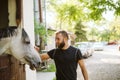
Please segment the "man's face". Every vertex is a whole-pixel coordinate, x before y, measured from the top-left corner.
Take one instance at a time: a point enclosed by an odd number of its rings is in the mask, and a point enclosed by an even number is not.
[[[65,43],[63,35],[60,33],[58,35],[57,33],[55,38],[56,46],[57,47],[61,49],[65,46]]]

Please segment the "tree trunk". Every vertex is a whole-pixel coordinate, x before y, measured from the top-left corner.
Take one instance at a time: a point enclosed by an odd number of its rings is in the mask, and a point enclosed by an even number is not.
[[[43,41],[44,37],[40,37],[40,50],[44,50],[45,48],[44,39]]]

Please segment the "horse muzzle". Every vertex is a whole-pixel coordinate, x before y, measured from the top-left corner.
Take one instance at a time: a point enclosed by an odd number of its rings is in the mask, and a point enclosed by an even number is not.
[[[25,57],[24,58],[27,62],[30,67],[31,70],[35,70],[37,68],[41,67],[41,63],[42,65],[41,60],[34,60],[33,58]]]
[[[41,63],[39,62],[36,64],[34,64],[30,63],[30,68],[31,70],[35,70],[37,68],[41,67]]]

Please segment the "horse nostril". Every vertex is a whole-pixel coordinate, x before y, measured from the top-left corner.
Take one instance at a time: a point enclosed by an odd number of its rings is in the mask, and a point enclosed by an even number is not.
[[[38,62],[38,66],[39,65],[42,63]]]

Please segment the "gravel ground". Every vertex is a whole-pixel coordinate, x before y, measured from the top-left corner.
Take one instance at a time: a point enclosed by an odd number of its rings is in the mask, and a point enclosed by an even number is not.
[[[94,56],[88,57],[90,58],[84,60],[88,73],[89,77],[89,80],[120,80],[120,52],[115,49],[117,48],[113,47],[109,47],[103,51],[97,51],[92,55]],[[84,80],[80,70],[78,67],[78,80]]]

